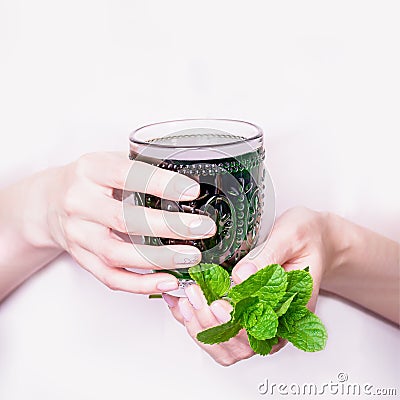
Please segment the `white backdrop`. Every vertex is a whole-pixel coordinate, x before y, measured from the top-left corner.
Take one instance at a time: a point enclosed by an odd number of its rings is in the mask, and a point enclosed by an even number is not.
[[[398,14],[400,5],[397,1],[170,1],[86,0],[54,1],[0,0],[0,185],[4,185],[41,168],[70,161],[82,153],[99,150],[128,150],[127,134],[139,125],[161,120],[190,117],[227,117],[253,121],[265,129],[268,164],[276,185],[278,213],[298,204],[321,210],[330,210],[400,241],[399,145],[400,71]],[[271,358],[256,357],[229,368],[219,367],[197,348],[179,325],[172,320],[163,303],[140,296],[110,292],[64,255],[20,288],[0,306],[0,399],[92,399],[181,398],[200,399],[204,398],[259,399],[257,387],[266,377],[277,383],[329,382],[340,372],[347,372],[350,381],[394,388],[399,380],[400,332],[391,325],[337,299],[321,296],[317,311],[326,324],[330,335],[326,351],[307,355],[289,346]]]

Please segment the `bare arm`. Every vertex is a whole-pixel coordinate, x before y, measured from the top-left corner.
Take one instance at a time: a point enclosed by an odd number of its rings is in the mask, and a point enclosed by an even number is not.
[[[57,173],[57,169],[51,169],[34,175],[0,191],[0,300],[8,294],[26,279],[61,253],[63,249],[47,239],[44,233],[45,229],[48,202],[46,198],[48,188]]]
[[[327,217],[331,232],[332,241],[336,255],[332,264],[327,270],[321,282],[321,288],[350,300],[398,324],[400,320],[400,286],[399,282],[400,272],[400,244],[367,229],[352,223],[335,215],[328,215]]]

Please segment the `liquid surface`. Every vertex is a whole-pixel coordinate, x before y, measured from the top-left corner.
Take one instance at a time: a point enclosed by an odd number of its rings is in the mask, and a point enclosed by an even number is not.
[[[188,146],[203,146],[210,145],[208,146],[228,144],[240,142],[245,140],[245,138],[228,133],[221,130],[206,128],[192,128],[175,132],[159,138],[153,139],[148,142],[151,144],[157,144],[169,146],[177,146],[181,147]]]

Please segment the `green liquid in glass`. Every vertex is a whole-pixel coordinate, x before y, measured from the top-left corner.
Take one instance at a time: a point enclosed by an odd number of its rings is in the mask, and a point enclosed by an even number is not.
[[[263,206],[264,176],[264,152],[262,148],[242,154],[238,156],[198,161],[188,160],[158,160],[131,151],[130,158],[145,162],[189,176],[200,183],[200,194],[198,198],[192,201],[179,202],[167,200],[148,194],[135,193],[136,204],[151,208],[175,212],[194,213],[207,215],[215,221],[217,228],[216,234],[211,238],[196,240],[183,240],[153,237],[144,237],[145,244],[152,245],[168,245],[183,244],[195,246],[202,252],[202,262],[220,264],[230,272],[236,263],[253,248],[258,235]],[[186,267],[168,271],[183,280],[191,280]]]

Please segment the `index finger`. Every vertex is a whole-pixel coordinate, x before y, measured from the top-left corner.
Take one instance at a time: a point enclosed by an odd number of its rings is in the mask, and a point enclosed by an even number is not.
[[[140,161],[130,160],[124,153],[112,152],[106,153],[94,153],[84,156],[85,170],[87,175],[94,181],[102,186],[134,192],[147,193],[170,200],[185,201],[195,199],[200,194],[200,185],[194,180],[184,175],[157,167]]]

